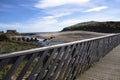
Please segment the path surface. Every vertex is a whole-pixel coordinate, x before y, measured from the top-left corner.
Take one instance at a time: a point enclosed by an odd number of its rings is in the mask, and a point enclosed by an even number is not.
[[[97,63],[85,72],[79,76],[78,77],[76,80],[120,80],[120,44],[119,46],[115,48],[108,54]]]

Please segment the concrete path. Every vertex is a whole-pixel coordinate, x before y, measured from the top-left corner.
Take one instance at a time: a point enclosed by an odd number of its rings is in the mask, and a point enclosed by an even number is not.
[[[94,65],[89,69],[85,72],[79,76],[78,76],[76,80],[120,80],[120,44],[119,46],[115,48],[108,54],[97,63]]]

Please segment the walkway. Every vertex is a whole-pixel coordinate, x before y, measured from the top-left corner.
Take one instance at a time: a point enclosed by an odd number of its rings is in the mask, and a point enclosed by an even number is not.
[[[108,54],[97,63],[94,65],[89,69],[85,72],[79,76],[78,77],[76,80],[120,80],[120,45],[114,49]]]

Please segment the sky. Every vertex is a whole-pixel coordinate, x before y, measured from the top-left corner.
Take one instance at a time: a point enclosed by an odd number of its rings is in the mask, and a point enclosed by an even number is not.
[[[120,21],[120,0],[0,0],[0,31],[11,30],[16,30],[19,32],[45,32],[60,31],[65,27],[76,24],[81,22],[92,21]]]

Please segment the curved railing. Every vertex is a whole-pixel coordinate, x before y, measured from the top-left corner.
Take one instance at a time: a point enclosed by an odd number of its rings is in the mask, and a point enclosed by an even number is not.
[[[111,35],[110,35],[99,37],[89,39],[78,41],[67,43],[56,45],[40,48],[33,49],[24,51],[17,52],[6,54],[0,55],[0,80],[74,80],[76,77],[78,75],[89,68],[92,64],[98,61],[99,61],[100,58],[104,56],[110,51],[117,46],[120,42],[120,34],[113,34]]]

